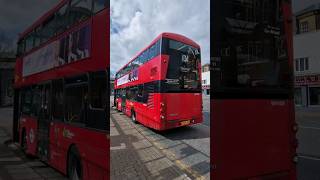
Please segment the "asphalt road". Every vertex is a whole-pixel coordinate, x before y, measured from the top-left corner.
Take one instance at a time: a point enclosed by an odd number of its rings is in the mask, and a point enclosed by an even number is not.
[[[299,156],[297,167],[298,180],[320,180],[320,107],[316,108],[307,108],[309,109],[301,108],[296,108],[296,121],[299,126],[299,130],[297,136],[299,142],[299,146],[297,152]]]
[[[166,131],[163,133],[160,134],[168,139],[175,140],[179,140],[204,153],[208,156],[210,156],[210,96],[203,96],[203,122],[202,124],[194,125],[194,126],[178,128]],[[113,96],[110,96],[110,100],[111,106],[113,103]]]
[[[210,126],[209,105],[210,98],[208,96],[203,98],[203,108],[204,122],[201,124],[185,127],[177,128],[161,132],[152,130],[141,125],[131,123],[130,118],[123,114],[112,109],[111,114],[111,165],[116,166],[121,166],[121,164],[125,164],[130,165],[130,162],[123,156],[116,155],[121,153],[122,151],[126,151],[130,154],[139,154],[140,149],[129,148],[135,144],[144,142],[150,145],[149,149],[154,149],[156,156],[163,158],[179,170],[186,173],[192,179],[196,178],[205,179],[209,179],[210,175]],[[142,160],[137,159],[136,162],[142,166],[146,166],[151,173],[151,177],[155,173],[153,169],[144,164]],[[111,167],[111,173],[113,177],[121,178],[121,174]],[[161,175],[161,178],[168,179],[163,173],[155,171]],[[149,174],[145,172],[141,172],[140,176],[144,177],[143,174]],[[110,97],[110,98],[111,105],[114,97]],[[131,170],[137,167],[128,167]],[[130,142],[126,140],[131,139]],[[132,137],[133,135],[138,137]],[[149,156],[146,153],[145,156]],[[143,160],[145,157],[141,157]],[[128,173],[133,173],[129,171]]]
[[[208,126],[210,126],[210,96],[207,96],[206,95],[202,96],[203,98],[203,125]]]

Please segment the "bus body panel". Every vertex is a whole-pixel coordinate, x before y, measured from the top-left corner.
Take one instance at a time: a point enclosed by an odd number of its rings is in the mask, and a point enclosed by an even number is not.
[[[263,177],[264,175],[281,173],[288,174],[283,176],[289,179],[292,168],[292,162],[295,154],[291,151],[296,147],[292,147],[292,141],[293,125],[291,119],[292,117],[293,105],[292,101],[286,100],[212,100],[211,112],[213,126],[211,126],[212,138],[215,140],[212,148],[213,160],[215,168],[213,175],[213,179],[232,179],[237,178],[244,179],[252,177]],[[230,153],[230,149],[235,153]]]
[[[148,127],[158,130],[164,130],[184,126],[195,124],[203,122],[201,106],[202,102],[202,97],[201,93],[153,93],[150,95],[147,103],[139,103],[134,101],[126,100],[126,104],[124,108],[121,107],[121,98],[117,101],[118,105],[117,110],[125,110],[122,112],[131,117],[133,111],[135,112],[136,118],[138,122]],[[164,116],[164,119],[161,119],[161,116]],[[188,102],[184,101],[188,98]],[[161,106],[162,103],[165,106]]]
[[[37,150],[37,136],[38,130],[37,132],[38,126],[38,124],[37,119],[32,117],[23,115],[20,119],[20,126],[19,124],[20,130],[19,129],[20,135],[20,145],[22,142],[22,132],[25,131],[26,139],[27,146],[26,153],[30,155],[36,156]]]
[[[110,53],[110,44],[109,46],[110,39],[109,32],[110,34],[109,21],[109,11],[105,10],[104,10],[96,14],[92,19],[92,42],[94,42],[91,47],[92,57],[95,61],[95,63],[93,62],[87,62],[86,66],[83,67],[85,67],[89,65],[94,64],[95,69],[105,70],[110,64],[110,59],[109,61]],[[104,32],[100,32],[104,30],[107,30]]]
[[[202,94],[200,93],[166,93],[162,96],[164,96],[165,109],[166,113],[166,119],[170,125],[170,122],[185,120],[190,120],[191,124],[193,120],[194,122],[195,123],[201,123],[202,121],[202,108],[201,110],[202,102]]]
[[[84,179],[90,179],[95,176],[98,177],[103,177],[107,175],[109,166],[107,152],[108,154],[109,140],[107,134],[104,132],[93,131],[89,129],[82,128],[69,125],[59,122],[54,122],[56,123],[51,123],[50,144],[52,148],[51,158],[50,156],[49,164],[65,174],[67,173],[67,165],[68,153],[71,146],[76,146],[80,153],[83,165],[84,171]],[[56,160],[59,158],[60,162]]]

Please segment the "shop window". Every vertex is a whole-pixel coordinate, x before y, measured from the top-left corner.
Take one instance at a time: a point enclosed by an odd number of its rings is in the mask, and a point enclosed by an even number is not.
[[[320,105],[320,87],[311,87],[309,88],[310,100],[310,105]]]
[[[302,105],[302,92],[301,88],[295,88],[294,95],[295,104],[298,105]]]

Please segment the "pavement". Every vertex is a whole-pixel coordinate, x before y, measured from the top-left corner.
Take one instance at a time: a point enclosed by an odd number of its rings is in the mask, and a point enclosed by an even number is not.
[[[150,129],[140,124],[134,124],[131,119],[122,113],[118,112],[111,108],[110,111],[110,122],[111,150],[110,158],[111,168],[110,173],[111,179],[170,179],[210,179],[210,127],[204,124],[178,128],[161,132]]]
[[[22,152],[17,144],[11,142],[12,116],[12,108],[0,108],[0,180],[68,180],[64,175],[50,167],[46,164],[40,161],[36,158],[30,157],[25,156],[23,152]]]
[[[297,151],[298,155],[297,171],[298,179],[301,180],[320,180],[320,107],[311,107],[307,108],[297,107],[296,110],[296,122],[298,123],[299,129],[297,135],[297,137],[299,144]]]

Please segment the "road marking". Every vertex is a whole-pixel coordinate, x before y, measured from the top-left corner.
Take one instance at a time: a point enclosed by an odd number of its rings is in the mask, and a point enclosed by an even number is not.
[[[297,157],[311,160],[315,160],[320,161],[320,158],[313,157],[307,156],[299,156]]]
[[[312,127],[305,126],[301,126],[298,128],[311,129],[320,130],[320,128]]]
[[[124,143],[120,143],[120,146],[110,147],[110,150],[119,150],[126,149],[126,145]]]

